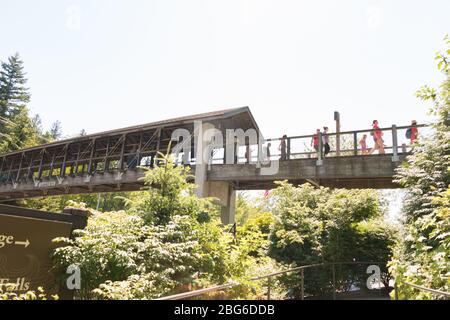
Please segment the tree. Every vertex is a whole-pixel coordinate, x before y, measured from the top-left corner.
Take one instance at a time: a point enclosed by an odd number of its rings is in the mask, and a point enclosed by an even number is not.
[[[58,121],[54,122],[51,127],[49,131],[49,138],[52,140],[57,140],[61,138],[62,136],[62,128],[61,123],[58,119]]]
[[[29,90],[26,86],[27,79],[25,77],[23,62],[17,52],[14,56],[9,57],[7,63],[1,61],[0,80],[0,117],[5,118],[9,118],[17,115],[20,111],[30,100]]]
[[[41,124],[38,115],[32,118],[26,105],[30,100],[29,90],[26,86],[27,81],[23,63],[18,54],[8,58],[8,62],[2,62],[0,70],[0,149],[1,153],[19,150],[23,148],[30,147],[43,142],[41,135]]]
[[[195,186],[188,182],[190,175],[188,167],[175,166],[171,157],[162,155],[156,167],[146,171],[144,179],[145,187],[138,197],[126,200],[127,211],[101,213],[93,210],[86,229],[78,232],[74,239],[56,239],[55,241],[66,245],[55,250],[53,257],[56,272],[64,278],[67,267],[72,264],[78,264],[83,274],[83,289],[76,294],[80,298],[87,299],[95,297],[103,299],[150,299],[194,288],[246,278],[248,270],[255,265],[256,257],[263,255],[257,248],[267,235],[270,218],[267,217],[239,231],[242,245],[237,244],[233,237],[219,221],[218,208],[213,204],[211,199],[200,199],[194,193]],[[238,294],[249,292],[243,288]]]
[[[446,50],[436,55],[439,70],[443,73],[445,78],[438,90],[425,86],[418,90],[417,95],[420,99],[434,103],[430,113],[435,116],[432,135],[428,138],[421,138],[416,144],[406,164],[398,170],[397,179],[407,190],[403,210],[405,216],[403,234],[395,251],[390,270],[394,275],[399,286],[399,294],[400,298],[424,299],[439,298],[428,293],[414,290],[403,282],[407,282],[430,288],[450,292],[450,286],[450,246],[449,242],[450,232],[448,189],[450,182],[450,172],[449,168],[450,156],[450,39],[446,36]]]
[[[269,255],[279,262],[289,265],[297,266],[320,263],[326,263],[360,261],[372,261],[381,262],[383,258],[387,262],[391,254],[390,246],[393,244],[395,233],[381,223],[375,228],[375,221],[383,220],[383,212],[377,192],[373,190],[352,190],[320,188],[315,188],[307,183],[297,188],[286,182],[281,182],[272,194],[273,210],[275,217],[275,223],[271,230],[270,239]],[[305,287],[310,294],[320,295],[330,293],[332,289],[330,268],[320,268],[315,272],[305,272]],[[365,286],[365,277],[364,266],[344,266],[338,270],[337,290],[348,291],[352,285]],[[295,275],[282,278],[282,282],[290,292],[290,296],[298,297],[299,291],[299,278]],[[382,268],[386,277],[388,270]]]

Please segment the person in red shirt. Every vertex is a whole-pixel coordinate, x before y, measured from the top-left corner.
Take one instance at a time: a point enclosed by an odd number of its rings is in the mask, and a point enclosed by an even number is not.
[[[375,144],[374,146],[369,153],[370,154],[371,154],[376,150],[378,150],[379,154],[383,154],[385,153],[384,146],[384,142],[382,138],[383,134],[382,130],[379,128],[377,119],[376,121],[375,119],[373,122],[373,129],[371,133],[373,136]]]
[[[366,140],[367,136],[365,133],[360,140],[359,143],[361,150],[361,154],[363,155],[367,155],[368,153],[367,146],[367,142]]]
[[[411,146],[416,141],[418,137],[418,133],[417,122],[414,120],[413,119],[410,130],[410,140]]]
[[[315,133],[312,138],[311,145],[313,146],[317,153],[318,153],[319,149],[319,139],[320,129],[317,129],[316,131],[316,135]]]

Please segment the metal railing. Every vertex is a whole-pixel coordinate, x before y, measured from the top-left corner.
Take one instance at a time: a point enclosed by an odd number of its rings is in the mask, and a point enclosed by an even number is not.
[[[139,166],[151,166],[154,160],[154,155],[160,148],[160,144],[170,142],[170,138],[163,139],[159,136],[161,131],[148,132],[148,138],[144,139],[136,133],[136,142],[129,142],[125,136],[118,136],[113,139],[106,137],[102,144],[94,140],[83,143],[75,141],[58,147],[33,151],[2,155],[0,159],[0,183],[13,183],[24,182],[70,176],[83,176],[95,174],[136,169]],[[329,154],[325,155],[323,150],[322,135],[318,135],[319,146],[316,151],[311,143],[315,135],[291,136],[286,138],[286,160],[317,158],[317,165],[321,165],[322,161],[325,157],[332,157],[365,155],[359,144],[361,138],[365,133],[367,137],[367,146],[369,151],[374,143],[370,134],[374,129],[363,129],[365,130],[346,131],[338,133],[328,133],[330,149]],[[385,153],[392,154],[393,161],[398,161],[398,155],[407,153],[413,148],[404,134],[411,126],[394,126],[380,129],[384,134]],[[257,163],[265,150],[269,150],[268,160],[278,160],[282,155],[277,144],[282,138],[267,139],[265,149],[259,145],[241,146],[236,157],[235,163]],[[225,163],[224,149],[214,149],[214,156],[211,164]],[[195,157],[183,155],[184,161],[191,160],[190,164],[195,164]],[[250,152],[247,156],[244,155],[247,147]],[[427,125],[417,125],[417,128],[423,128]],[[267,143],[275,144],[269,148]]]
[[[285,275],[289,273],[300,273],[300,299],[305,300],[305,270],[308,269],[320,267],[331,267],[332,275],[333,300],[336,300],[337,289],[336,282],[336,266],[349,265],[386,265],[386,262],[333,262],[331,263],[320,263],[302,266],[290,269],[272,273],[262,276],[251,278],[249,282],[255,282],[263,280],[267,280],[267,291],[266,296],[267,300],[270,300],[274,281],[273,280],[276,276]],[[157,299],[155,300],[181,300],[199,297],[209,293],[231,289],[242,285],[237,282],[231,282],[226,284],[211,287],[197,290],[168,296]]]
[[[429,288],[411,283],[407,282],[403,282],[400,284],[406,285],[417,290],[418,290],[430,293],[436,296],[440,296],[445,298],[446,300],[450,299],[450,293],[434,289]],[[396,283],[395,281],[394,292],[395,292],[394,296],[395,300],[399,300],[398,287],[397,281]]]
[[[318,160],[318,165],[320,165],[322,160],[327,157],[336,157],[366,155],[370,155],[375,146],[375,141],[372,135],[373,129],[362,129],[364,130],[346,131],[338,133],[327,133],[329,142],[330,150],[326,156],[324,152],[323,134],[313,135],[290,136],[285,138],[285,159],[282,159],[283,156],[279,146],[283,138],[274,138],[266,139],[263,148],[268,148],[269,151],[268,160],[284,160],[307,159],[313,158]],[[394,126],[388,127],[378,129],[383,133],[383,153],[392,155],[394,161],[399,161],[399,155],[406,154],[412,150],[413,146],[410,140],[406,136],[406,132],[412,126]],[[249,148],[252,152],[249,156],[245,156],[247,146],[240,146],[237,151],[238,155],[234,161],[239,164],[250,163],[256,163],[261,157],[260,153],[264,151],[257,145],[250,145]],[[216,152],[217,156],[212,159],[213,163],[218,164],[224,163],[224,152],[222,148],[221,152]],[[365,151],[360,144],[360,140],[366,134],[367,149]],[[317,139],[319,144],[316,151],[313,144],[313,139]],[[419,129],[429,127],[423,123],[415,127]],[[419,136],[423,136],[423,132],[419,132]],[[275,145],[268,147],[269,143]]]

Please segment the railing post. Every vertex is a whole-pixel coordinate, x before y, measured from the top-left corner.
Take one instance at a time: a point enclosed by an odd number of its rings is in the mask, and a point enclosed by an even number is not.
[[[357,132],[355,132],[353,133],[354,147],[354,155],[357,156],[358,154],[358,145]]]
[[[317,154],[318,160],[316,161],[316,165],[319,166],[323,165],[323,147],[322,134],[320,131],[318,134],[318,149]]]
[[[41,156],[38,170],[38,174],[37,179],[40,180],[42,176],[43,170],[43,166],[44,158],[46,150],[46,148],[45,148],[41,150]]]
[[[304,300],[304,269],[301,269],[301,300]]]
[[[397,129],[396,125],[392,125],[392,133],[393,151],[392,162],[397,162],[399,161],[398,150],[398,144]]]
[[[22,152],[21,159],[19,164],[19,168],[17,172],[16,179],[16,180],[14,181],[19,182],[21,170],[22,170],[22,166],[25,156],[25,152]]]
[[[94,162],[93,164],[93,159],[95,152],[96,143],[96,139],[94,138],[91,143],[92,143],[92,149],[90,151],[89,161],[88,166],[87,173],[88,175],[92,175],[92,169]]]
[[[271,298],[271,278],[269,275],[268,280],[268,287],[267,296],[267,300],[270,300]]]
[[[334,113],[334,119],[336,123],[336,156],[339,157],[340,155],[341,148],[340,147],[340,113],[336,111]]]
[[[395,300],[399,300],[398,291],[398,285],[396,280],[395,279],[394,286],[394,298]]]
[[[407,147],[405,143],[403,143],[402,146],[402,153],[405,154],[407,153]]]
[[[60,178],[65,177],[67,165],[67,160],[69,149],[69,144],[70,143],[66,144],[64,152],[64,157],[61,165]]]
[[[121,145],[120,158],[118,167],[118,171],[121,172],[124,170],[125,153],[126,139],[126,134],[125,134],[121,137],[123,140]]]
[[[336,300],[336,286],[335,269],[335,263],[332,263],[332,275],[333,291],[333,300]]]
[[[289,137],[287,140],[287,160],[290,160],[291,158],[291,140]]]

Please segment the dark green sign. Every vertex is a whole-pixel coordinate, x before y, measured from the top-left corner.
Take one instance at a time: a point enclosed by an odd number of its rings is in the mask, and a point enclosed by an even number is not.
[[[59,289],[51,270],[52,265],[51,260],[51,253],[55,248],[55,244],[51,241],[58,237],[70,237],[73,227],[73,223],[66,221],[58,221],[27,216],[23,216],[14,215],[13,209],[10,215],[3,209],[0,213],[0,286],[3,291],[9,291],[17,293],[24,293],[30,290],[35,290],[39,287],[43,287],[48,294],[57,294]],[[58,216],[58,214],[40,213],[43,214]]]

